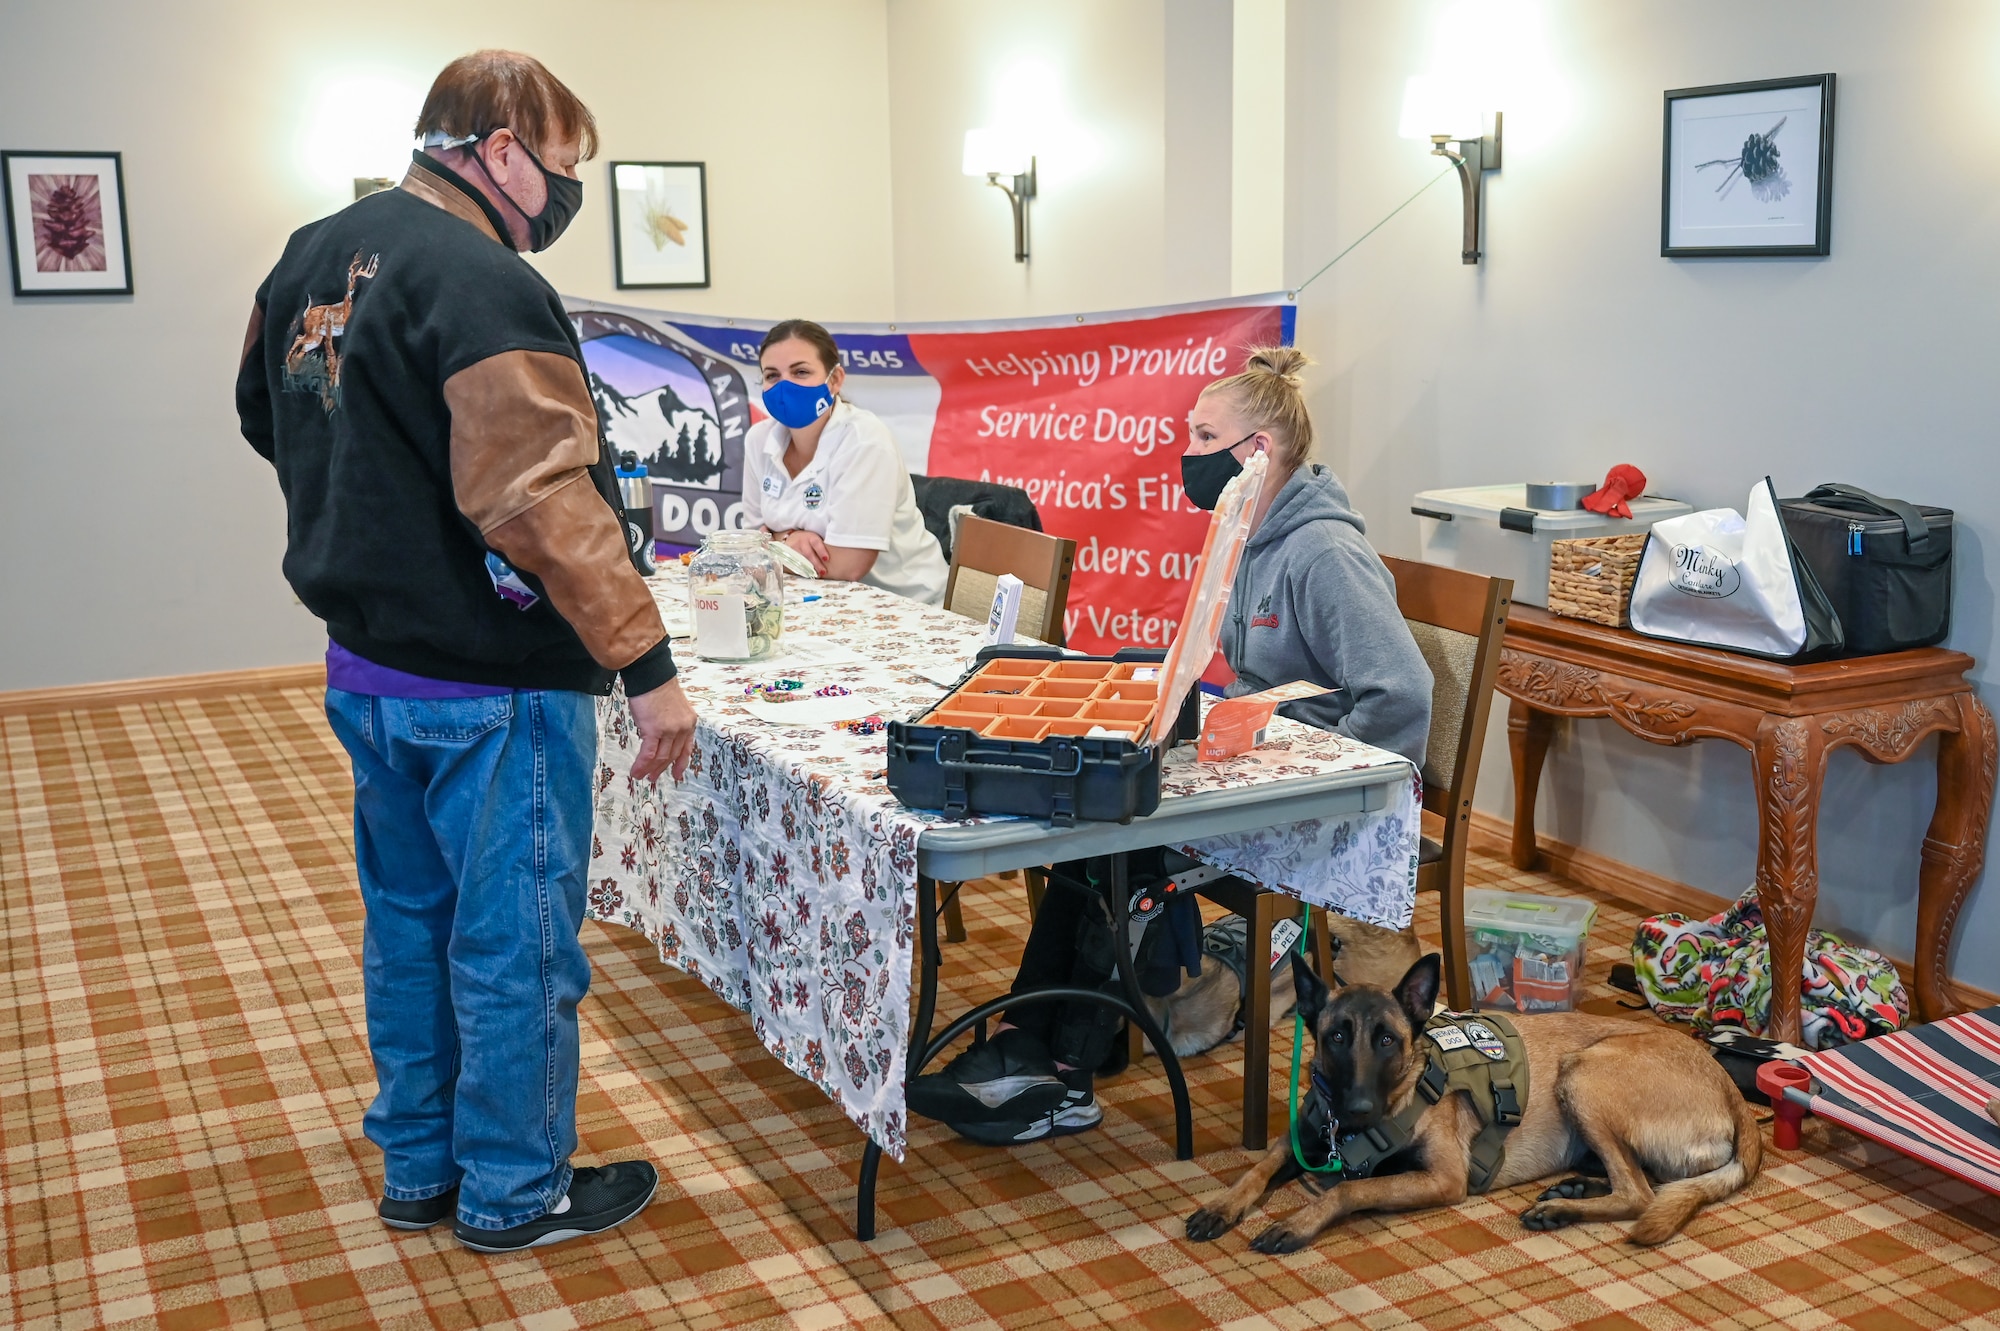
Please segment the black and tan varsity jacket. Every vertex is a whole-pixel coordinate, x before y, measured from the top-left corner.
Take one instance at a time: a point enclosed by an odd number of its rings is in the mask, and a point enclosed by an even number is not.
[[[513,250],[490,203],[448,169],[420,154],[402,183],[298,230],[256,296],[236,385],[243,435],[274,466],[289,510],[285,577],[335,642],[369,661],[427,677],[512,687],[606,693],[620,673],[630,694],[649,692],[676,674],[660,615],[628,550],[611,461],[602,447],[577,337],[552,286]]]

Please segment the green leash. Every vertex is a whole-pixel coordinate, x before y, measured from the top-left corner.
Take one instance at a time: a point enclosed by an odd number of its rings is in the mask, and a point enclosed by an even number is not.
[[[1305,1035],[1305,1025],[1302,1013],[1294,1003],[1295,1026],[1291,1065],[1290,1091],[1288,1097],[1289,1136],[1292,1153],[1297,1164],[1309,1173],[1321,1174],[1341,1172],[1343,1164],[1336,1145],[1330,1141],[1330,1158],[1327,1164],[1318,1166],[1308,1163],[1303,1154],[1299,1133],[1299,1103],[1301,1056]],[[1307,958],[1306,947],[1307,930],[1302,929],[1298,941],[1298,955],[1302,960]]]

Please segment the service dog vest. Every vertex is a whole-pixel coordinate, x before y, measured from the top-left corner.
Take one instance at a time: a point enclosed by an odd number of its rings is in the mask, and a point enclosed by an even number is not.
[[[1415,1095],[1402,1111],[1365,1130],[1338,1139],[1343,1177],[1363,1179],[1410,1145],[1417,1122],[1428,1109],[1453,1091],[1466,1093],[1482,1124],[1470,1147],[1469,1193],[1482,1193],[1490,1187],[1504,1160],[1506,1136],[1520,1122],[1528,1097],[1528,1062],[1520,1035],[1506,1018],[1489,1013],[1463,1014],[1446,1012],[1433,1016],[1419,1035],[1427,1061]]]

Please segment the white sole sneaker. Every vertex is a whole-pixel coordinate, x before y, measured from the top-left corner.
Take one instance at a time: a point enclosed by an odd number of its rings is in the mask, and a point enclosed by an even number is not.
[[[987,1145],[1006,1145],[1023,1144],[1048,1137],[1075,1134],[1096,1126],[1104,1118],[1101,1107],[1090,1093],[1071,1092],[1071,1100],[1049,1113],[1033,1120],[996,1123],[950,1124],[954,1131],[970,1140]]]

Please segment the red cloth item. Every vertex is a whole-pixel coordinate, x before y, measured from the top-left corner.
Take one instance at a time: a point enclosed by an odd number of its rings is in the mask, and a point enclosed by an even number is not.
[[[1643,495],[1648,479],[1639,469],[1629,464],[1617,464],[1610,469],[1600,489],[1587,496],[1581,501],[1584,508],[1606,515],[1630,519],[1633,515],[1628,500]]]

